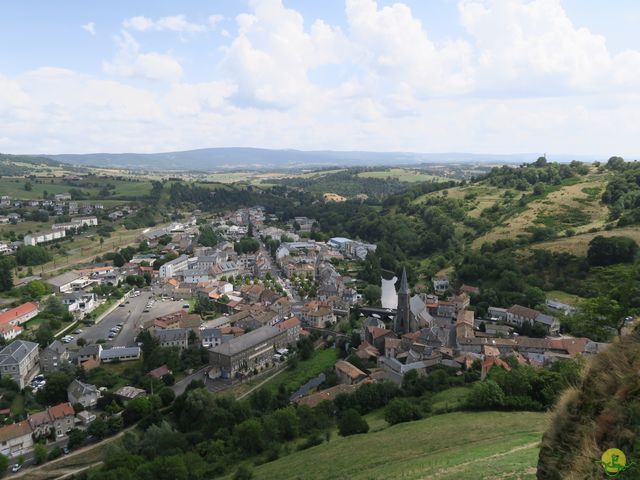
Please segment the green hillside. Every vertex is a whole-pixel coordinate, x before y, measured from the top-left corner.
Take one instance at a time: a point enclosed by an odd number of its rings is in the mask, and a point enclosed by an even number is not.
[[[500,412],[462,413],[461,412],[435,416],[424,420],[401,424],[368,434],[348,437],[337,437],[329,442],[303,451],[293,453],[276,461],[254,468],[254,479],[300,479],[309,480],[332,479],[441,479],[476,480],[493,478],[508,479],[534,479],[540,435],[546,425],[545,414],[526,412]]]

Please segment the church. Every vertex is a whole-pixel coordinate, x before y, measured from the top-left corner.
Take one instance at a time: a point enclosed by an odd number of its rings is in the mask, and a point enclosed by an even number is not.
[[[400,284],[397,293],[397,305],[396,312],[393,323],[393,330],[396,334],[401,335],[408,333],[412,333],[431,326],[433,319],[429,313],[425,304],[421,297],[418,294],[411,297],[405,268],[403,268]]]

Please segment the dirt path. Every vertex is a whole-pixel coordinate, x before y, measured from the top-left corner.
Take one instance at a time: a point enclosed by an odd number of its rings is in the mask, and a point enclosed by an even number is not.
[[[524,450],[538,446],[540,441],[536,441],[521,446],[515,447],[508,451],[494,454],[490,456],[467,461],[446,469],[441,470],[433,475],[424,478],[424,480],[429,480],[438,478],[447,475],[456,473],[462,470],[467,466],[477,463],[498,458],[512,454],[522,450]]]

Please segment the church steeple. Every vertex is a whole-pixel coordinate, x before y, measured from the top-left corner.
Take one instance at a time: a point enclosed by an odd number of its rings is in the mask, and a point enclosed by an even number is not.
[[[396,333],[401,334],[407,333],[411,331],[411,327],[410,322],[411,322],[410,301],[410,294],[406,272],[406,270],[403,266],[403,270],[399,288],[397,293],[398,299],[396,314],[394,321],[394,329]]]
[[[402,275],[400,285],[398,292],[398,294],[410,294],[409,289],[407,277],[406,273],[406,269],[407,268],[403,267]]]

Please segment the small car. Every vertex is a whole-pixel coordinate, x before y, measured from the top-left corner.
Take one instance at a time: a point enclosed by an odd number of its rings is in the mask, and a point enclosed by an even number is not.
[[[20,464],[15,464],[11,467],[11,471],[14,473],[18,472],[22,467],[22,465]]]

